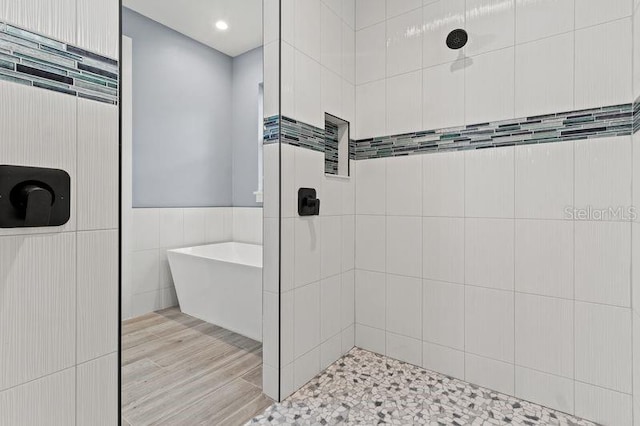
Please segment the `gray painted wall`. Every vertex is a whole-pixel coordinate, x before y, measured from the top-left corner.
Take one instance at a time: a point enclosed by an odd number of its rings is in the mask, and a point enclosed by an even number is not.
[[[123,8],[122,24],[123,34],[133,38],[133,207],[175,207],[232,206],[232,160],[231,127],[233,59],[128,9]]]
[[[262,205],[255,202],[254,192],[258,189],[258,154],[259,98],[259,84],[263,82],[262,48],[260,47],[233,58],[232,125],[233,157],[233,205],[247,207]]]

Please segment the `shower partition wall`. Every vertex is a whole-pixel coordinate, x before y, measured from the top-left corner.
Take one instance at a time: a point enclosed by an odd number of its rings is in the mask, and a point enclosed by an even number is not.
[[[376,0],[304,1],[282,0],[280,52],[280,111],[267,122],[280,141],[280,316],[280,398],[286,397],[354,345],[605,424],[633,425],[633,407],[639,410],[638,383],[638,294],[636,232],[639,221],[634,208],[640,167],[635,130],[638,62],[633,1],[621,0],[611,2],[496,0],[445,0],[409,2]],[[324,175],[324,112],[346,119],[354,130],[350,146],[351,176],[345,180]],[[320,217],[297,217],[295,194],[300,187],[316,188],[321,204]],[[457,27],[468,31],[468,44],[459,50],[448,49],[445,37]]]

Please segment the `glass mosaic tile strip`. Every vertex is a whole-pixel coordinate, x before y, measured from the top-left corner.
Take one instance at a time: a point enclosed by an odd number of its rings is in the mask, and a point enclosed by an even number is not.
[[[325,153],[325,144],[326,130],[283,116],[272,116],[264,119],[264,129],[263,144],[277,143],[280,138],[280,123],[282,126],[282,143],[293,145],[320,152]],[[355,159],[355,152],[356,144],[354,140],[349,140],[349,159]],[[337,149],[336,151],[336,159],[337,157]]]
[[[597,108],[536,116],[456,127],[365,139],[349,142],[349,157],[356,160],[420,154],[438,152],[483,149],[495,147],[558,142],[605,137],[632,135],[640,130],[640,97],[634,103],[609,106]],[[322,152],[331,151],[333,147],[324,145],[331,134],[323,129],[282,116],[282,142]],[[279,138],[279,115],[265,119],[264,144],[277,142]]]
[[[338,135],[339,129],[337,125],[325,119],[325,173],[329,174],[338,175],[338,170],[339,154],[338,150],[339,144]]]
[[[0,21],[0,80],[9,81],[110,104],[117,105],[119,90],[119,68],[118,61],[37,34]]]
[[[640,110],[638,103],[633,103],[576,111],[528,117],[517,119],[471,125],[365,139],[356,141],[355,159],[364,159],[410,155],[437,152],[480,149],[504,146],[544,143],[614,136],[630,135],[640,127],[638,114]]]

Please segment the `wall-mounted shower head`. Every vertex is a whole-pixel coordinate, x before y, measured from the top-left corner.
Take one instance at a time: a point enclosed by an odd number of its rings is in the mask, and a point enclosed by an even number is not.
[[[449,33],[446,39],[446,43],[449,48],[453,50],[460,49],[465,46],[468,40],[468,36],[467,32],[463,29],[455,29]]]

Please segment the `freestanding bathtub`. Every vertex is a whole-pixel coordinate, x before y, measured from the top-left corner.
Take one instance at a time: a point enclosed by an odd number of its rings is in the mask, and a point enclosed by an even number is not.
[[[262,246],[235,242],[221,243],[178,249],[168,251],[168,258],[180,307],[184,313],[258,341],[262,341]]]

